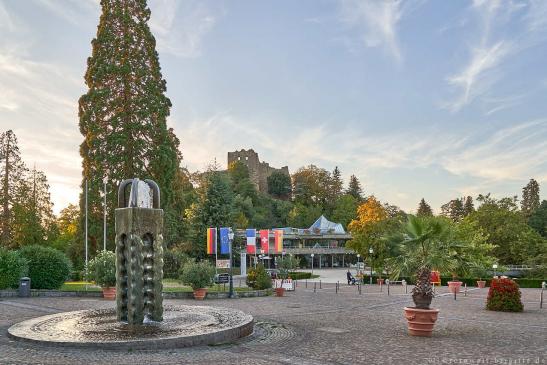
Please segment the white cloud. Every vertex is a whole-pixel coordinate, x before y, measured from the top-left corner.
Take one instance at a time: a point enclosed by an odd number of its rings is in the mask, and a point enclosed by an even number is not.
[[[15,30],[15,23],[10,14],[3,3],[0,2],[0,30],[2,29],[6,29],[6,30],[11,32]]]
[[[203,3],[199,2],[182,2],[175,0],[158,0],[149,4],[152,11],[152,15],[149,23],[152,31],[157,40],[158,51],[174,55],[180,57],[198,57],[201,53],[203,39],[213,28],[217,20],[217,15]]]
[[[340,3],[340,20],[349,26],[358,29],[366,47],[381,47],[387,50],[394,58],[398,62],[402,61],[402,56],[398,42],[397,29],[400,21],[404,14],[403,2],[399,0],[389,1],[371,1],[345,0]]]

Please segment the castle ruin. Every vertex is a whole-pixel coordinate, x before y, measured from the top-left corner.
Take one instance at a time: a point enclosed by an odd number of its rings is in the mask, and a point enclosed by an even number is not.
[[[251,180],[260,192],[268,193],[267,179],[273,172],[278,171],[290,176],[288,166],[284,166],[280,169],[269,166],[269,163],[260,161],[257,153],[252,149],[247,150],[243,149],[239,151],[228,152],[228,166],[235,161],[240,161],[248,167],[250,178]]]

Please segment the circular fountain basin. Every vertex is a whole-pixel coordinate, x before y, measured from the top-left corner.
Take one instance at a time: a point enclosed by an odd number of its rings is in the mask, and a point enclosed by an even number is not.
[[[164,320],[160,322],[151,322],[135,327],[117,321],[115,309],[89,310],[66,312],[43,316],[17,323],[8,329],[8,335],[14,339],[59,346],[104,348],[117,349],[160,349],[226,343],[251,334],[254,326],[253,317],[238,310],[218,307],[200,306],[165,306],[164,311]]]

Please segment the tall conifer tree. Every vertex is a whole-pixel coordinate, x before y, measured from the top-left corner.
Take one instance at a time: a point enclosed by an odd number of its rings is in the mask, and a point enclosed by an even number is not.
[[[88,59],[85,80],[89,90],[79,100],[80,130],[84,138],[80,151],[83,161],[82,190],[88,180],[89,236],[92,249],[102,246],[102,202],[103,178],[108,177],[107,196],[109,242],[108,247],[113,248],[113,211],[116,206],[117,186],[124,179],[137,177],[143,179],[150,178],[157,182],[161,190],[161,205],[165,212],[166,242],[174,241],[173,232],[182,212],[176,212],[173,207],[176,200],[176,180],[180,175],[179,163],[182,158],[178,150],[179,142],[172,129],[168,129],[166,123],[171,102],[165,95],[166,83],[161,74],[155,39],[147,24],[151,14],[145,0],[101,0],[102,12],[96,38],[92,42],[92,56]],[[84,193],[80,201],[80,232],[83,232],[84,208]]]
[[[346,192],[347,194],[351,195],[359,201],[363,199],[362,193],[363,193],[361,185],[358,179],[355,175],[351,175],[348,188]]]
[[[424,198],[422,198],[419,204],[419,206],[417,212],[417,216],[433,216],[433,212],[431,206],[426,202]]]
[[[521,205],[521,211],[527,218],[531,216],[534,212],[540,206],[539,185],[535,179],[530,179],[529,183],[523,188],[522,198]]]

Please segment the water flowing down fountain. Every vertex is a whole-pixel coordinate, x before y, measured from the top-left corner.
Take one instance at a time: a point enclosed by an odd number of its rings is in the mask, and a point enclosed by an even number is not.
[[[31,319],[15,324],[8,329],[8,335],[13,339],[55,345],[82,347],[121,349],[126,348],[137,349],[182,347],[230,342],[253,333],[254,322],[252,316],[237,310],[227,308],[189,305],[163,306],[162,288],[163,270],[163,211],[160,207],[160,190],[156,183],[150,180],[128,179],[120,184],[118,195],[118,207],[115,212],[116,228],[116,309],[85,310],[59,313]]]

